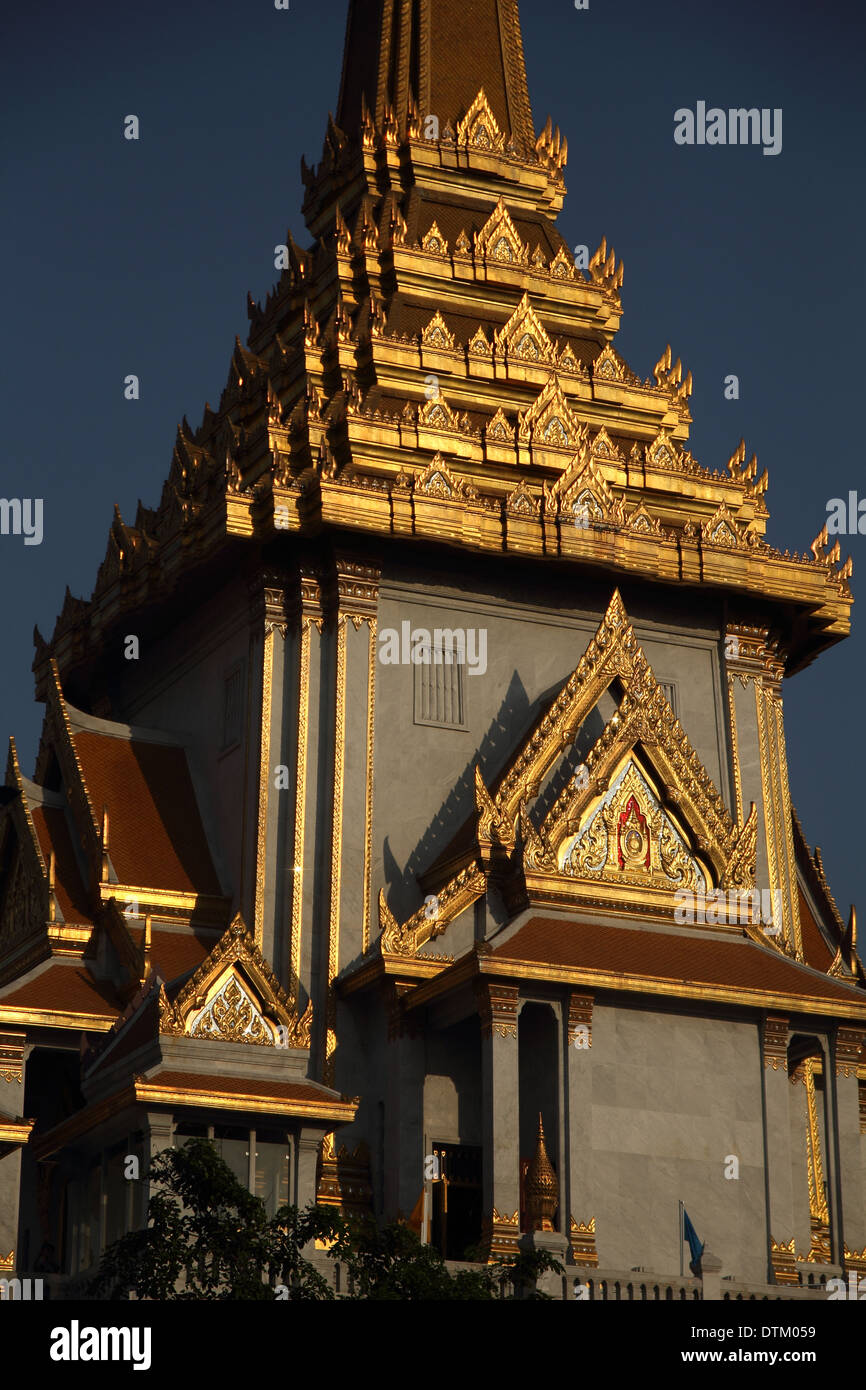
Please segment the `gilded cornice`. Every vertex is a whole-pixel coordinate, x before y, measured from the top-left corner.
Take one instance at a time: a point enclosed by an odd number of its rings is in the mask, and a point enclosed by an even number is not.
[[[780,993],[761,987],[727,986],[623,972],[567,966],[562,964],[544,965],[508,958],[499,951],[481,950],[476,947],[452,966],[417,986],[403,1006],[410,1010],[426,1008],[437,999],[454,992],[481,975],[505,981],[572,987],[581,992],[605,990],[610,992],[743,1008],[762,1016],[771,1008],[789,1015],[845,1018],[861,1024],[866,1022],[866,998],[858,999],[852,990],[851,1001]],[[778,1062],[784,1067],[784,1060],[780,1053]]]

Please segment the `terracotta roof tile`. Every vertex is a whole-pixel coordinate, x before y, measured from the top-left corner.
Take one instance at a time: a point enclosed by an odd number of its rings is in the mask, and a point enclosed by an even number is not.
[[[802,890],[798,884],[800,921],[804,952],[807,963],[825,974],[833,961],[834,953],[827,944]]]
[[[64,812],[58,808],[41,805],[31,808],[31,814],[44,861],[48,865],[51,852],[55,853],[55,893],[64,922],[77,924],[90,924],[91,920],[85,886],[82,880]]]
[[[143,1079],[145,1084],[158,1086],[174,1090],[211,1091],[226,1095],[273,1099],[285,1102],[339,1103],[339,1097],[313,1082],[286,1082],[244,1077],[222,1076],[190,1072],[172,1071],[161,1071]]]
[[[95,981],[81,965],[52,963],[38,975],[21,985],[8,987],[0,995],[0,1011],[8,1007],[102,1016],[117,1013],[121,1006],[108,981]]]
[[[687,981],[713,986],[767,991],[850,1002],[858,998],[852,989],[813,972],[747,940],[713,939],[596,924],[580,924],[561,919],[537,917],[530,920],[502,945],[494,948],[494,957],[530,963],[664,979],[673,982]],[[860,1002],[866,1003],[866,993],[860,991]]]
[[[154,929],[152,934],[151,953],[151,963],[159,972],[165,982],[170,983],[198,967],[206,958],[217,943],[218,937],[214,935],[198,936],[192,927],[183,931],[177,932]],[[141,948],[143,935],[143,930],[130,930],[130,935],[136,947]]]
[[[79,731],[73,736],[96,817],[106,804],[109,809],[109,849],[111,860],[120,883],[133,886],[217,895],[221,893],[199,814],[185,753],[182,748],[119,738],[90,731]]]

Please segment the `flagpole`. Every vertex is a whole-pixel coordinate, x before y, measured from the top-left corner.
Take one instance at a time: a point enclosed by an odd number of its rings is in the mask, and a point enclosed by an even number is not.
[[[684,1277],[684,1260],[683,1256],[684,1234],[684,1224],[683,1220],[684,1204],[680,1199],[678,1205],[679,1210],[678,1221],[680,1258],[680,1277]]]

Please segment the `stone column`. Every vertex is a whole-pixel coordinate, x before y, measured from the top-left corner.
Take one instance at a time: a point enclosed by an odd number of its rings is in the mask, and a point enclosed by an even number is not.
[[[0,1033],[0,1131],[7,1125],[9,1137],[9,1147],[0,1161],[0,1277],[12,1277],[18,1240],[21,1163],[21,1143],[26,1141],[26,1135],[18,1130],[16,1122],[22,1119],[24,1090],[25,1053],[26,1049],[25,1034],[5,1030]],[[0,1133],[0,1153],[3,1153],[3,1139]]]
[[[337,1004],[332,981],[347,962],[360,957],[369,946],[371,913],[370,888],[372,857],[373,739],[375,710],[377,617],[380,570],[347,554],[337,553],[329,602],[328,639],[332,648],[331,763],[332,771],[328,858],[329,865],[328,918],[325,924],[327,989],[324,1076],[327,1085],[335,1085],[338,1077],[338,1045]]]
[[[806,1151],[805,1117],[802,1124],[803,1140],[800,1154],[792,1154],[792,1105],[797,1099],[792,1093],[787,1070],[788,1021],[786,1017],[767,1015],[763,1026],[765,1179],[766,1183],[769,1260],[768,1278],[774,1282],[799,1283],[796,1267],[797,1242],[810,1242],[809,1205],[805,1163]],[[796,1179],[802,1173],[802,1182]]]
[[[316,1201],[317,1164],[322,1140],[321,1130],[307,1127],[301,1127],[295,1140],[294,1167],[291,1185],[291,1201],[301,1212]]]
[[[570,991],[568,997],[568,1022],[565,1039],[565,1054],[563,1072],[565,1080],[565,1161],[563,1165],[563,1191],[561,1195],[561,1229],[569,1238],[573,1260],[582,1265],[598,1265],[593,1206],[592,1139],[592,1016],[594,997],[591,993]]]
[[[145,1152],[148,1158],[148,1165],[145,1209],[150,1199],[158,1189],[159,1184],[150,1179],[150,1161],[163,1151],[173,1146],[174,1118],[170,1112],[147,1112],[144,1117],[145,1145]]]
[[[862,1028],[841,1025],[837,1030],[832,1051],[835,1075],[836,1113],[836,1131],[838,1138],[838,1224],[841,1234],[838,1262],[843,1264],[846,1271],[855,1270],[861,1278],[866,1274],[866,1134],[861,1133],[860,1097],[857,1070],[866,1034]]]
[[[477,986],[482,1039],[483,1239],[491,1257],[517,1252],[520,1235],[519,1146],[519,1062],[517,1018],[519,1005],[518,987],[483,979]]]
[[[385,1096],[385,1137],[384,1209],[386,1222],[409,1217],[424,1188],[424,1099],[425,1053],[423,1037],[415,1036],[412,1024],[406,1022],[400,1007],[401,987],[389,981],[384,987],[388,1024],[387,1070]]]

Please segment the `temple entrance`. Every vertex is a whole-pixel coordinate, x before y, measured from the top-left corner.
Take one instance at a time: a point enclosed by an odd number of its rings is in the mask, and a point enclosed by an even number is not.
[[[530,1002],[523,1005],[518,1022],[519,1056],[520,1211],[521,1231],[529,1229],[525,1205],[525,1178],[537,1149],[539,1130],[539,1115],[543,1121],[546,1149],[551,1164],[559,1175],[560,1169],[558,1146],[559,1120],[558,1092],[559,1076],[557,1019],[550,1005]]]
[[[468,1258],[467,1251],[480,1244],[482,1225],[482,1151],[480,1147],[434,1142],[433,1153],[438,1165],[438,1175],[432,1183],[432,1208],[431,1243],[448,1260],[463,1260]]]

